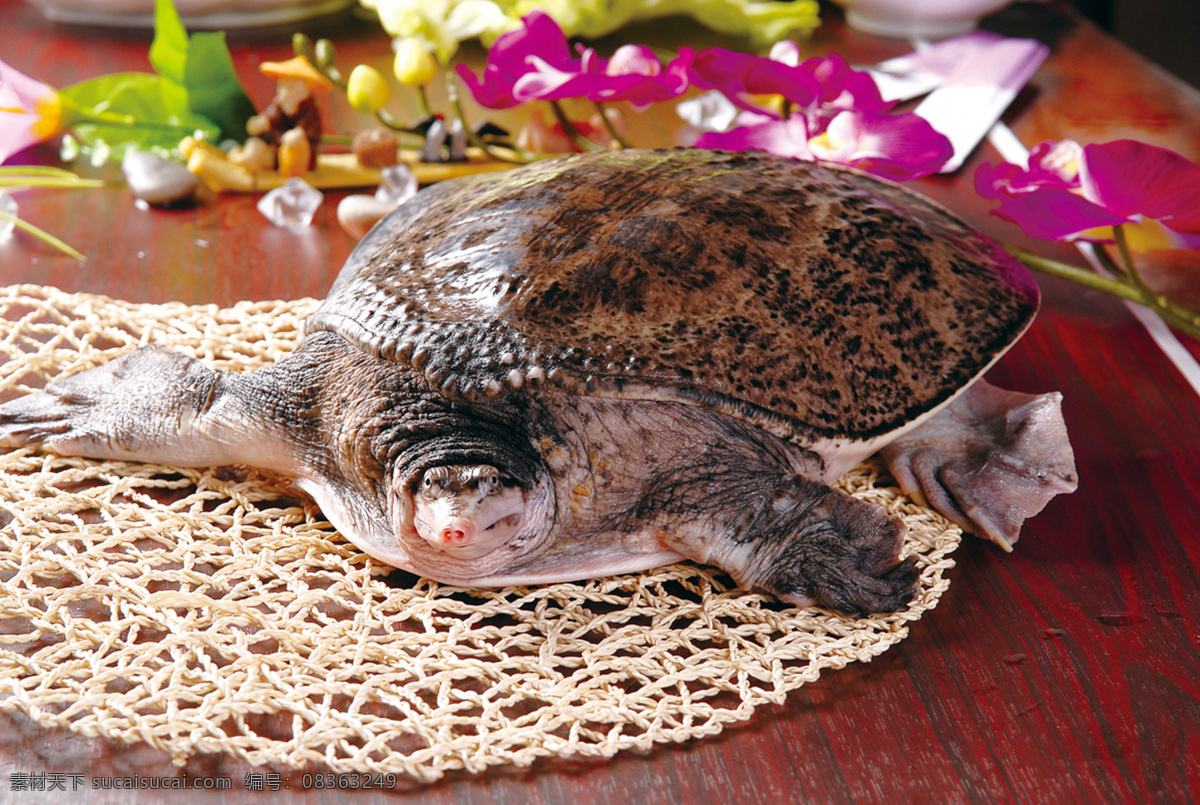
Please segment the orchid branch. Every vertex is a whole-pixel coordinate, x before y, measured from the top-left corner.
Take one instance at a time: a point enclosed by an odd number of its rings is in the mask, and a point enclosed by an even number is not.
[[[605,148],[581,134],[570,121],[560,104],[556,101],[549,101],[555,117],[573,143],[585,151],[594,152],[605,151]]]
[[[1105,270],[1114,275],[1120,277],[1128,275],[1128,270],[1114,260],[1107,250],[1102,248],[1097,248],[1092,251],[1097,260]]]
[[[448,86],[449,92],[449,98],[456,116],[462,124],[470,145],[479,149],[492,159],[503,162],[514,164],[527,164],[538,159],[538,155],[514,145],[510,146],[506,145],[504,149],[512,152],[511,156],[499,152],[492,143],[488,142],[469,126],[463,104],[452,78]]]
[[[633,148],[630,144],[618,131],[608,116],[606,108],[601,101],[596,101],[595,105],[601,121],[607,132],[612,139],[620,148],[625,149]]]
[[[430,102],[426,86],[422,84],[416,87],[418,105],[422,114],[427,117],[433,115],[432,106]]]
[[[1124,272],[1132,281],[1137,288],[1146,289],[1145,284],[1137,268],[1128,245],[1124,225],[1114,226],[1114,237],[1121,260],[1121,266]]]
[[[1200,339],[1200,313],[1163,295],[1155,293],[1142,282],[1133,265],[1132,260],[1123,255],[1129,270],[1126,274],[1110,278],[1082,268],[1051,259],[1014,247],[1009,247],[1009,251],[1028,268],[1116,296],[1122,299],[1147,306],[1163,319],[1166,323],[1195,338]],[[1118,236],[1118,245],[1123,239],[1123,234]]]

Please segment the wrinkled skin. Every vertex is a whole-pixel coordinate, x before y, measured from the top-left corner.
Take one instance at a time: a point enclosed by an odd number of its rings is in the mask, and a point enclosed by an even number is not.
[[[888,611],[903,607],[915,590],[915,562],[897,559],[903,527],[881,509],[830,489],[818,480],[821,459],[752,426],[691,405],[598,400],[549,391],[532,398],[509,399],[471,412],[472,432],[457,429],[465,412],[423,389],[410,372],[357,351],[335,336],[319,333],[277,366],[247,375],[218,374],[195,360],[151,347],[0,406],[0,434],[8,446],[39,442],[58,452],[104,458],[198,465],[246,463],[293,475],[316,498],[331,521],[373,555],[410,571],[455,583],[485,585],[572,579],[643,569],[684,558],[716,564],[746,587],[759,587],[797,604],[817,603],[846,612]],[[365,398],[346,388],[326,394],[335,377],[372,376],[374,393]],[[300,381],[316,394],[296,397],[279,391]],[[441,538],[457,521],[476,534]],[[505,540],[488,539],[489,526],[498,523]],[[306,424],[285,432],[274,419]],[[256,427],[254,439],[244,438],[248,420]],[[495,477],[480,494],[479,477]],[[122,394],[129,385],[143,393]]]
[[[293,354],[274,366],[243,374],[216,372],[198,361],[152,346],[0,406],[0,443],[11,447],[38,444],[62,454],[196,466],[244,463],[292,475],[347,538],[379,560],[438,580],[469,585],[551,582],[642,570],[684,558],[720,567],[746,588],[761,588],[787,601],[855,613],[901,610],[917,590],[916,559],[900,557],[904,526],[884,510],[828,487],[857,461],[882,448],[900,484],[959,522],[1009,548],[1023,521],[1077,482],[1057,396],[1005,393],[978,377],[1022,333],[1036,311],[1036,288],[1024,269],[943,210],[893,187],[854,174],[767,157],[681,151],[579,157],[424,191],[365,237]]]
[[[412,495],[413,527],[422,539],[441,550],[456,554],[462,558],[473,559],[487,554],[511,540],[519,531],[523,523],[526,502],[523,489],[510,479],[502,478],[496,469],[488,465],[441,465],[427,469],[422,476],[418,490]]]
[[[449,582],[486,585],[581,578],[642,569],[685,557],[724,568],[744,587],[758,587],[796,604],[814,603],[852,613],[902,609],[916,589],[915,562],[897,559],[904,527],[880,508],[826,487],[821,480],[824,462],[818,455],[743,423],[703,409],[675,404],[601,401],[553,392],[479,412],[480,428],[461,441],[452,427],[462,412],[424,391],[401,369],[356,351],[334,336],[321,333],[276,367],[245,375],[221,375],[188,358],[153,347],[48,386],[46,392],[0,405],[0,434],[9,447],[38,442],[60,453],[181,465],[249,463],[296,476],[339,529],[370,553],[394,565]],[[364,399],[348,390],[326,393],[333,376],[372,376],[376,392]],[[301,398],[280,393],[282,378],[318,392]],[[533,458],[514,461],[510,451],[522,439]],[[284,431],[274,417],[307,424],[300,430]],[[906,443],[929,451],[918,430]],[[935,439],[943,430],[935,417],[929,431]],[[532,447],[550,445],[544,461]]]

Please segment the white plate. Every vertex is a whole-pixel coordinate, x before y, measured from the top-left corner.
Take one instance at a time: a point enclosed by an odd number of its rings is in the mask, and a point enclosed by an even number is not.
[[[176,6],[185,25],[190,28],[217,29],[243,28],[283,24],[339,12],[354,4],[356,0],[176,0]],[[28,0],[48,18],[57,22],[114,27],[153,27],[154,0]]]

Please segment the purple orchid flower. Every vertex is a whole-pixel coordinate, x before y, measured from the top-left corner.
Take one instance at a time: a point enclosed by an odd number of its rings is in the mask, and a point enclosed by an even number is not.
[[[696,54],[691,77],[694,85],[719,91],[744,111],[729,131],[704,133],[693,143],[698,147],[732,150],[759,149],[799,159],[829,161],[856,167],[888,179],[905,180],[934,173],[954,153],[949,141],[926,121],[912,114],[888,114],[895,104],[883,100],[873,79],[867,73],[854,70],[837,54],[796,62],[783,58],[757,57],[712,47]]]
[[[976,190],[986,198],[1000,199],[1032,192],[1042,188],[1078,189],[1080,185],[1078,174],[1082,148],[1076,141],[1064,140],[1058,142],[1048,141],[1035,146],[1030,152],[1027,169],[1011,163],[1004,163],[993,166],[989,162],[980,166],[975,175]]]
[[[7,161],[11,156],[28,147],[48,139],[58,133],[61,120],[61,106],[57,92],[51,87],[24,74],[0,60],[0,163]]]
[[[857,168],[892,181],[901,181],[932,174],[952,155],[952,148],[946,138],[932,128],[927,121],[914,115],[889,115],[852,110],[837,113],[820,133],[810,137],[810,123],[798,114],[783,121],[763,117],[726,132],[711,132],[701,135],[695,142],[696,147],[729,150],[756,149],[804,160],[831,162]]]
[[[1166,245],[1200,248],[1200,167],[1171,150],[1130,140],[1123,140],[1081,147],[1070,141],[1042,143],[1032,151],[1028,170],[1014,165],[982,165],[975,175],[976,189],[986,197],[1004,200],[992,213],[1015,223],[1032,236],[1052,240],[1110,242],[1115,239],[1110,227],[1128,224],[1170,230]],[[1160,243],[1162,238],[1151,238],[1148,242]]]
[[[775,56],[759,57],[718,48],[709,48],[696,54],[691,74],[692,82],[697,88],[718,90],[742,109],[782,117],[777,111],[764,105],[763,97],[780,96],[813,120],[822,117],[828,121],[839,112],[852,109],[875,113],[888,112],[894,104],[883,100],[873,79],[865,72],[853,70],[844,59],[836,54],[811,58],[797,64],[786,58],[790,50],[779,49]]]
[[[573,59],[567,39],[558,24],[545,12],[536,10],[522,18],[522,27],[504,34],[497,38],[489,50],[481,78],[463,64],[456,65],[456,71],[480,105],[493,109],[509,108],[524,102],[514,96],[514,88],[521,78],[542,69],[556,70],[568,75],[579,72],[581,61]]]
[[[597,102],[628,101],[638,108],[679,96],[688,88],[688,77],[694,53],[691,48],[683,48],[665,69],[651,50],[643,46],[629,45],[618,48],[611,59],[602,59],[592,49],[580,48],[580,58],[572,58],[566,37],[551,17],[540,10],[523,17],[523,28],[501,36],[491,47],[481,80],[467,67],[459,64],[457,71],[478,103],[488,108],[506,108],[534,100],[556,101],[581,97]]]
[[[812,102],[819,95],[819,88],[794,65],[766,57],[761,57],[717,47],[704,49],[695,55],[690,75],[692,85],[701,89],[718,91],[741,109],[751,112],[776,115],[767,108],[758,95],[780,95],[793,103],[803,106]],[[775,66],[788,69],[772,72]],[[756,86],[752,90],[747,83],[748,79]]]
[[[558,68],[535,56],[528,61],[537,69],[518,78],[511,93],[521,101],[537,100],[554,101],[580,97],[597,102],[628,101],[640,110],[654,103],[680,96],[688,87],[688,70],[695,52],[689,48],[682,48],[678,56],[664,69],[660,61],[648,47],[626,44],[618,49],[610,60],[601,59],[592,49],[582,49],[580,59],[564,68]]]

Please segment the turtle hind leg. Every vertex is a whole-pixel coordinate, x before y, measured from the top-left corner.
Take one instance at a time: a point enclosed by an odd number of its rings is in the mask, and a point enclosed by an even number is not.
[[[48,384],[43,391],[0,404],[0,446],[17,447],[38,443],[59,454],[96,458],[160,463],[178,466],[200,466],[247,462],[247,444],[256,438],[248,421],[240,438],[230,438],[231,434],[214,434],[199,426],[223,397],[223,375],[192,358],[159,347],[144,347],[100,366]]]
[[[1074,459],[1061,411],[1061,394],[1034,395],[1008,391],[978,381],[926,423],[885,447],[881,453],[904,493],[922,495],[929,504],[956,523],[1010,551],[1025,520],[1041,511],[1056,494],[1074,492],[1078,483]]]
[[[755,585],[768,590],[787,602],[802,604],[811,601],[830,609],[851,614],[898,611],[907,607],[917,591],[916,557],[898,559],[906,529],[899,519],[888,514],[883,508],[796,476],[791,482],[795,490],[785,498],[790,502],[797,493],[807,499],[784,516],[787,523],[779,532],[790,536],[757,557]],[[779,501],[771,503],[773,509],[781,508]]]
[[[799,605],[815,604],[852,615],[903,610],[916,594],[918,577],[915,557],[899,558],[906,526],[880,506],[860,500],[796,474],[781,478],[772,491],[742,510],[751,514],[713,542],[704,560],[728,571],[741,586],[764,589],[784,601]]]

